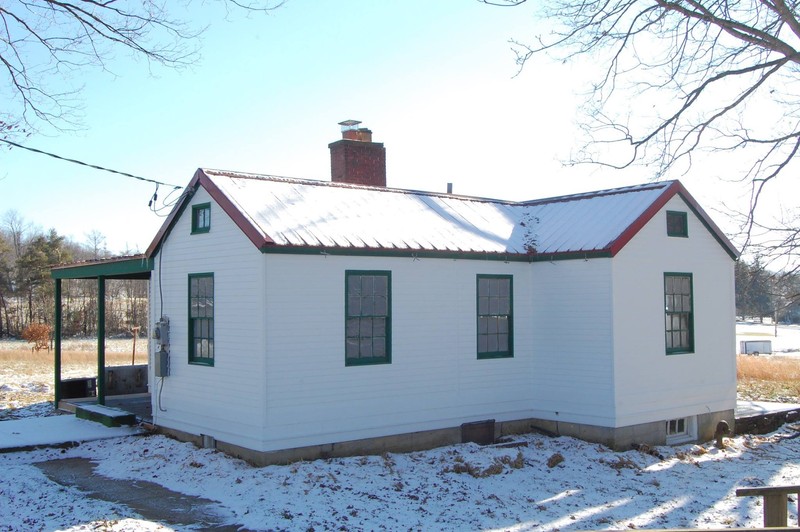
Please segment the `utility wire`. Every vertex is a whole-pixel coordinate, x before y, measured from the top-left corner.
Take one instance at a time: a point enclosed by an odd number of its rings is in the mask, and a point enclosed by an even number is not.
[[[87,163],[82,161],[65,157],[38,149],[25,146],[3,138],[0,138],[1,141],[13,146],[36,153],[46,155],[61,160],[95,169],[133,178],[142,181],[156,184],[157,185],[163,185],[172,187],[176,190],[183,188],[182,186],[176,185],[142,177],[128,173],[111,169],[96,165]]]

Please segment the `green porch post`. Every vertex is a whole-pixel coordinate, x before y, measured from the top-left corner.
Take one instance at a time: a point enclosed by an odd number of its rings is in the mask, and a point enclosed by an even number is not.
[[[54,405],[57,409],[61,396],[61,354],[62,316],[62,288],[61,279],[55,279],[55,298],[54,321],[54,334],[55,338],[54,353]]]
[[[98,278],[98,313],[97,336],[97,403],[101,405],[105,405],[105,277],[101,275]]]

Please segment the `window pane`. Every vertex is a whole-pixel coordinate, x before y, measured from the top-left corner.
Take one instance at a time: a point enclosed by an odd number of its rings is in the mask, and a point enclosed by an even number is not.
[[[510,280],[506,279],[499,279],[499,294],[501,297],[508,298],[510,295]]]
[[[489,300],[489,314],[494,315],[500,314],[499,313],[500,307],[499,303],[499,299],[496,297],[490,297]]]
[[[348,299],[348,306],[347,310],[348,316],[361,316],[361,298],[357,296],[349,296]]]
[[[362,295],[374,295],[374,290],[373,286],[374,284],[374,276],[361,276],[361,283]]]
[[[505,352],[503,351],[508,351],[509,347],[508,339],[510,338],[508,334],[497,334],[498,342],[498,351]]]
[[[482,334],[478,336],[478,352],[480,353],[484,353],[488,352],[488,343],[487,336]]]
[[[507,317],[503,316],[498,318],[498,324],[497,328],[498,332],[503,333],[508,333],[509,331],[509,322]]]
[[[373,315],[374,311],[374,297],[370,296],[365,296],[361,298],[361,315],[365,316],[369,316]]]
[[[359,336],[363,338],[372,336],[372,318],[361,318],[360,323],[359,332]]]
[[[488,278],[489,284],[489,296],[498,296],[499,294],[499,280],[494,278],[490,278],[489,280]]]
[[[373,356],[372,343],[372,338],[361,338],[359,344],[360,357],[369,357]]]
[[[491,334],[487,336],[488,343],[487,348],[488,352],[497,352],[499,351],[498,346],[498,340],[497,335]]]
[[[386,318],[373,318],[373,335],[377,337],[386,337]]]
[[[688,277],[681,277],[681,293],[684,294],[689,294],[690,292],[690,281]]]
[[[487,318],[488,324],[488,332],[489,334],[493,334],[498,332],[498,323],[497,325],[498,319],[495,317],[489,317],[491,318]]]
[[[385,316],[388,312],[388,308],[387,299],[384,295],[379,295],[374,298],[374,315],[379,316]]]
[[[352,337],[356,337],[359,335],[360,325],[360,320],[357,318],[348,318],[346,321],[346,335],[348,338]]]
[[[357,358],[359,351],[359,340],[356,338],[347,338],[346,343],[346,357],[351,358]]]
[[[486,278],[478,278],[478,296],[489,296],[489,280]]]
[[[378,357],[382,357],[386,356],[385,345],[385,339],[377,337],[373,339],[372,347],[373,351],[373,356]]]
[[[361,277],[356,275],[352,275],[348,277],[348,296],[356,296],[361,295]]]
[[[478,313],[481,315],[485,315],[489,314],[489,297],[478,297]]]
[[[384,296],[384,297],[388,296],[388,276],[374,276],[374,293],[377,295]]]
[[[480,317],[478,321],[478,333],[480,334],[484,334],[488,333],[489,327],[489,319],[491,318],[485,317]]]
[[[511,310],[510,305],[510,299],[506,297],[499,299],[499,309],[498,313],[506,315],[510,314]]]

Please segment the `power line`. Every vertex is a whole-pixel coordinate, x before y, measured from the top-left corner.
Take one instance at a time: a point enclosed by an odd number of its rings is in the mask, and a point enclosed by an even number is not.
[[[13,146],[29,151],[49,156],[49,157],[99,170],[133,178],[141,181],[172,187],[176,190],[184,187],[176,185],[155,180],[112,169],[61,156],[56,154],[22,145],[9,140],[8,139],[0,138],[1,141]]]

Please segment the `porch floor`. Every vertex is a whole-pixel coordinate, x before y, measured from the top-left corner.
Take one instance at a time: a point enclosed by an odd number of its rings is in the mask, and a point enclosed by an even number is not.
[[[151,396],[148,392],[144,394],[137,394],[113,396],[106,396],[105,401],[105,406],[117,408],[134,414],[139,421],[147,423],[152,423],[152,415]],[[96,404],[96,397],[89,397],[87,398],[82,398],[64,399],[59,402],[58,409],[74,413],[78,405],[87,403],[92,404]]]

